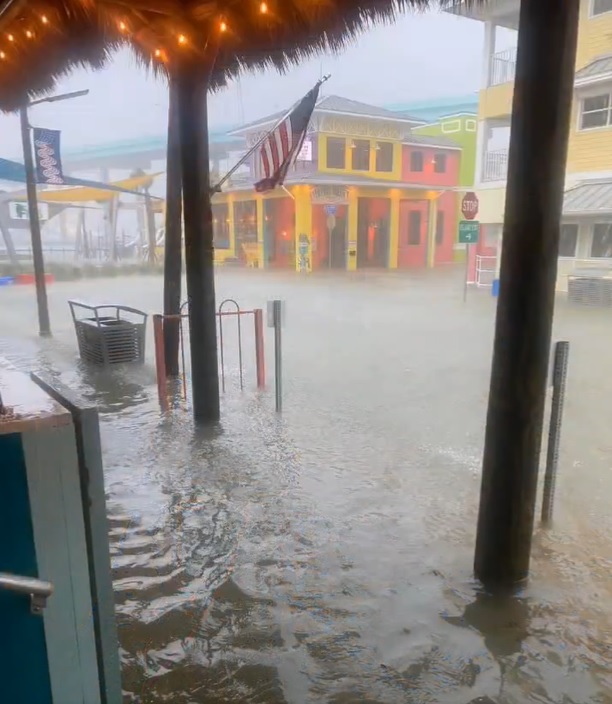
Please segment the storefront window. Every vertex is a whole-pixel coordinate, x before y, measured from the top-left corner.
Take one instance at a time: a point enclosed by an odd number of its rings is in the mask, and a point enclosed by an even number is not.
[[[593,226],[593,236],[591,248],[591,256],[599,258],[612,258],[612,223],[600,223]]]
[[[230,247],[229,209],[227,203],[212,205],[213,222],[214,244],[215,249],[229,249]]]
[[[443,244],[444,238],[444,229],[445,225],[444,220],[444,211],[438,211],[437,214],[436,227],[435,240],[437,245]]]
[[[327,146],[326,167],[329,168],[346,169],[346,142],[344,138],[328,137],[327,140]]]
[[[408,245],[421,245],[421,212],[414,210],[409,212],[408,231]]]
[[[239,257],[244,248],[257,243],[257,210],[256,201],[251,200],[245,201],[238,201],[234,203],[234,226],[236,245],[236,253]]]
[[[367,140],[354,140],[352,147],[352,169],[360,171],[369,171],[370,167],[370,142]]]
[[[560,230],[559,255],[561,257],[576,257],[576,250],[578,234],[578,224],[562,224]]]
[[[378,142],[376,148],[376,172],[393,172],[393,144],[389,142]]]

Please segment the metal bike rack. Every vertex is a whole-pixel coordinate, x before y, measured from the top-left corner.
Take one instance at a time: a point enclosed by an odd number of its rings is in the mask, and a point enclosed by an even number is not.
[[[220,303],[218,310],[219,324],[219,342],[222,389],[225,393],[225,379],[224,356],[223,323],[223,316],[231,313],[223,309],[227,305],[232,305],[236,308],[232,313],[236,315],[237,323],[239,366],[240,389],[243,390],[243,368],[242,345],[241,322],[241,310],[239,304],[233,299],[226,299]]]

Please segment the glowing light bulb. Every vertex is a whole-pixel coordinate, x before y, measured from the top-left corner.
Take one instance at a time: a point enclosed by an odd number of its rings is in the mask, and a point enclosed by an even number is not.
[[[266,14],[268,11],[268,6],[266,2],[261,2],[260,5],[260,10],[261,14]]]
[[[3,60],[4,60],[6,56],[4,52],[2,51],[0,51],[0,59]]]
[[[181,45],[185,45],[187,42],[187,38],[185,35],[181,34],[178,37],[178,43]]]
[[[220,26],[220,31],[222,32],[226,32],[227,30],[227,24],[225,21],[221,21]]]
[[[29,30],[25,30],[27,31],[25,33],[27,38],[31,39],[33,37],[33,33]]]
[[[47,23],[48,25],[48,19],[46,15],[42,15],[41,18],[41,22],[46,25]]]
[[[156,49],[154,53],[155,55],[155,57],[160,58],[162,53],[160,49]]]
[[[119,23],[119,27],[120,31],[125,32],[127,29],[127,25],[125,24],[126,23],[122,21]]]
[[[14,41],[14,37],[13,34],[9,34],[8,33],[7,38],[9,42],[13,42]]]

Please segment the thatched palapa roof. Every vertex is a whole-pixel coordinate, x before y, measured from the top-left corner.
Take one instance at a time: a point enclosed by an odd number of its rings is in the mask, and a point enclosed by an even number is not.
[[[453,3],[455,0],[0,0],[0,110],[13,111],[29,99],[52,90],[56,80],[75,67],[102,67],[114,50],[129,45],[144,62],[161,71],[170,72],[179,61],[192,61],[210,72],[210,87],[217,88],[244,69],[274,66],[282,70],[291,64],[320,52],[338,51],[355,38],[359,32],[378,22],[392,21],[401,10]],[[123,89],[117,84],[117,95]]]

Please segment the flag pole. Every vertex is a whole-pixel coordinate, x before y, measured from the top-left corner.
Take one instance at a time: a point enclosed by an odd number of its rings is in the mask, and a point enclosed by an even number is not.
[[[221,188],[240,166],[246,162],[249,157],[253,154],[278,127],[292,113],[299,101],[296,101],[289,110],[284,113],[281,118],[274,123],[273,127],[264,134],[246,153],[236,164],[212,189],[212,193],[217,193],[221,192]],[[311,90],[314,90],[331,78],[331,74],[327,74],[319,79],[315,85]]]

